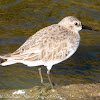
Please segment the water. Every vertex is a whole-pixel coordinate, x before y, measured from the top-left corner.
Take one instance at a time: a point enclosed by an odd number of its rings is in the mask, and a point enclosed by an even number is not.
[[[3,54],[12,52],[16,50],[22,44],[23,44],[26,39],[40,29],[52,24],[58,22],[63,18],[67,16],[72,15],[77,17],[81,20],[83,24],[94,28],[99,30],[100,16],[100,0],[90,1],[92,0],[38,0],[15,0],[17,1],[9,0],[1,0],[0,3],[0,54]],[[51,75],[52,81],[62,86],[62,85],[73,84],[81,84],[95,83],[100,82],[100,32],[99,32],[83,30],[80,32],[81,38],[81,42],[79,47],[77,51],[72,57],[65,61],[61,63],[54,66],[53,67],[51,71]],[[5,67],[1,67],[0,65],[0,88],[2,89],[6,89],[11,88],[9,89],[20,88],[27,88],[41,85],[40,80],[40,78],[38,72],[37,67],[33,67],[31,68],[26,66],[22,64],[16,64],[14,65],[7,66]],[[42,66],[42,70],[45,83],[46,82],[48,81],[46,73],[46,68]]]

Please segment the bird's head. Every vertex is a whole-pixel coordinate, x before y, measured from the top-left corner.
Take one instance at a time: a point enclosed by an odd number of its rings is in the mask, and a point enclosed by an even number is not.
[[[58,24],[72,31],[77,32],[78,32],[82,29],[85,29],[97,31],[99,30],[92,29],[92,28],[81,24],[81,23],[76,17],[72,16],[68,16],[64,18],[63,18]]]

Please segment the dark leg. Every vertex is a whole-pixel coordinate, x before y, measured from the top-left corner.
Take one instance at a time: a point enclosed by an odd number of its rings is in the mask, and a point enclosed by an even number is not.
[[[49,82],[51,87],[53,88],[53,85],[49,75],[50,75],[50,71],[48,69],[47,73]]]
[[[43,79],[41,71],[41,67],[39,67],[38,70],[39,70],[39,74],[41,79],[41,83],[46,86],[51,86],[53,89],[53,85],[51,81],[50,76],[49,77],[50,71],[49,70],[47,71],[48,79],[50,84],[46,83],[43,82]]]
[[[41,79],[41,82],[44,86],[43,78],[41,72],[41,67],[39,67],[38,70],[39,70],[39,74]]]

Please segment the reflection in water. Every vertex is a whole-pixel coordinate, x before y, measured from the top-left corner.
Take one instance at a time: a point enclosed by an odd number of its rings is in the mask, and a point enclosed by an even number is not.
[[[70,4],[71,3],[60,0],[53,0],[53,1],[61,4],[65,4],[70,5]]]
[[[34,27],[31,22],[25,22],[25,20],[23,24],[22,20],[19,24],[19,25],[10,24],[13,26],[20,28],[34,28]]]
[[[98,20],[100,20],[100,11],[98,11],[84,7],[80,7],[81,10],[86,12],[95,19]]]
[[[80,12],[80,8],[81,10],[81,11],[85,12],[90,16],[97,20],[100,20],[100,16],[99,18],[100,14],[100,11],[95,11],[97,10],[90,9],[86,7],[82,7],[76,5],[72,6],[73,7],[66,9],[68,10],[74,12],[72,13],[76,13]],[[83,14],[82,13],[82,15],[83,15]]]
[[[1,5],[0,4],[0,8],[7,8],[15,5],[23,1],[24,0],[15,0],[17,1],[9,4]]]
[[[5,25],[1,26],[0,25],[0,30],[2,28],[6,30],[14,30],[14,28],[9,26],[3,26]]]
[[[20,44],[24,43],[27,38],[25,37],[7,37],[3,38],[0,38],[0,45],[9,44]]]
[[[99,8],[100,9],[98,0],[93,1],[87,0],[75,0],[77,1],[71,0],[42,0],[38,1],[34,0],[26,0],[28,1],[22,0],[17,0],[14,2],[10,2],[10,0],[7,4],[6,1],[2,0],[0,3],[1,3],[0,8],[0,54],[9,53],[14,51],[30,36],[40,29],[57,22],[66,16],[71,15],[78,17],[82,22],[85,25],[90,26],[96,29],[99,29],[100,17],[99,18],[100,14]],[[51,71],[51,77],[54,82],[60,85],[84,83],[91,83],[100,82],[100,66],[99,68],[100,62],[100,32],[88,31],[84,30],[80,32],[81,38],[81,43],[79,48],[75,54],[69,59],[57,65],[53,66],[52,70]],[[32,87],[35,85],[41,85],[39,75],[36,67],[31,68],[21,64],[14,64],[16,65],[12,65],[5,67],[1,67],[0,65],[0,88],[23,88]],[[44,81],[47,81],[46,71],[46,67],[42,67],[43,77],[44,77]]]
[[[49,23],[57,23],[58,21],[58,19],[56,17],[52,16],[47,19],[45,20]]]

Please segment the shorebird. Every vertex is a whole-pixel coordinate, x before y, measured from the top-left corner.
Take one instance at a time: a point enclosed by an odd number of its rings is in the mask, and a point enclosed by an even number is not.
[[[48,79],[51,86],[53,89],[53,85],[52,83],[49,75],[50,73],[50,71],[53,65],[57,64],[67,59],[73,55],[76,51],[79,45],[80,41],[80,37],[79,32],[82,28],[83,29],[95,30],[91,28],[83,25],[81,23],[76,17],[72,16],[68,16],[61,20],[58,24],[54,24],[49,26],[42,29],[41,29],[29,38],[28,39],[20,48],[15,51],[15,52],[3,55],[0,56],[1,60],[1,61],[0,65],[5,66],[17,63],[22,63],[30,67],[38,66],[42,65],[46,66],[47,70]],[[38,68],[41,80],[41,83],[45,85],[45,82],[44,84],[41,72],[41,67]]]

